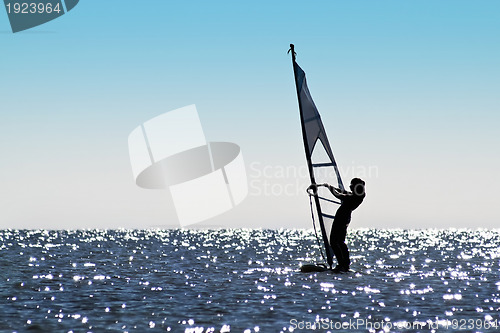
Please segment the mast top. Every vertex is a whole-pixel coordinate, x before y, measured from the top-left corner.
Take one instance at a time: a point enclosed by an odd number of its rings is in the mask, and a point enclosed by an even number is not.
[[[292,61],[295,62],[296,60],[296,54],[294,50],[294,44],[290,44],[290,48],[287,53],[290,53],[291,51],[292,57]]]

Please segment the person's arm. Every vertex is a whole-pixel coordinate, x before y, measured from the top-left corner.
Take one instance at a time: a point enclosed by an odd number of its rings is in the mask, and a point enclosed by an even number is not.
[[[329,184],[325,183],[318,186],[324,186],[328,188],[333,195],[337,198],[341,200],[343,200],[348,194],[347,192],[333,186]]]
[[[349,194],[349,192],[342,190],[331,185],[327,183],[322,183],[324,184],[318,184],[310,185],[307,190],[311,190],[316,193],[317,192],[317,188],[323,186],[323,187],[327,187],[332,194],[337,198],[341,200],[345,199]]]

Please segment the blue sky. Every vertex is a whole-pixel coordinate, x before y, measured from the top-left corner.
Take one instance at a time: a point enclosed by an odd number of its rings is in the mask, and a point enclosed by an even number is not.
[[[98,227],[144,227],[176,223],[171,200],[167,192],[143,190],[134,185],[127,149],[127,135],[139,124],[163,112],[195,103],[209,141],[232,141],[241,146],[254,191],[238,208],[208,222],[217,225],[243,225],[253,227],[310,227],[307,196],[297,189],[297,195],[257,195],[259,186],[300,186],[308,180],[276,175],[257,177],[263,168],[305,167],[291,62],[286,52],[290,43],[296,44],[297,60],[308,76],[309,88],[320,111],[340,167],[345,169],[345,181],[372,166],[378,173],[367,176],[367,200],[354,215],[352,227],[497,227],[500,215],[495,206],[500,179],[497,129],[500,124],[500,60],[500,2],[444,1],[435,2],[369,1],[254,1],[246,3],[230,1],[84,1],[63,17],[28,31],[11,34],[6,12],[0,10],[0,36],[2,48],[0,91],[2,169],[0,203],[0,227],[57,228]]]

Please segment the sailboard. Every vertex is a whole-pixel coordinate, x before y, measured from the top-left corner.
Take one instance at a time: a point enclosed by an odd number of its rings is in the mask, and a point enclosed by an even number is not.
[[[296,61],[296,54],[294,50],[294,45],[290,43],[290,50],[291,54],[299,108],[303,142],[310,180],[311,184],[317,184],[321,178],[331,184],[336,182],[339,189],[344,190],[344,188],[339,170],[318,110],[312,98],[307,85],[305,73]],[[333,260],[333,251],[330,245],[329,237],[334,215],[327,210],[337,207],[341,202],[333,200],[320,196],[317,191],[309,191],[310,201],[313,220],[313,225],[316,233],[315,218],[316,215],[319,224],[323,246],[322,256],[326,263],[315,265],[310,264],[302,266],[301,271],[306,272],[327,270],[332,268]]]

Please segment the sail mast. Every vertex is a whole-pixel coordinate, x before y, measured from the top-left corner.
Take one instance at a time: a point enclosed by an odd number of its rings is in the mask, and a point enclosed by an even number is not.
[[[299,84],[297,74],[297,67],[295,53],[293,44],[290,44],[290,49],[292,56],[292,61],[298,101],[300,114],[301,125],[304,147],[307,163],[311,184],[315,185],[316,183],[313,168],[307,135],[306,131],[304,115],[302,107]],[[332,250],[329,244],[327,235],[326,230],[324,224],[323,215],[317,191],[314,191],[314,200],[317,212],[322,236],[325,248],[328,265],[331,267],[333,263],[333,255]]]

